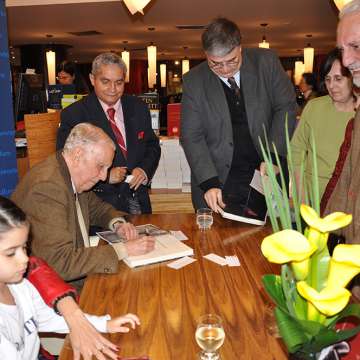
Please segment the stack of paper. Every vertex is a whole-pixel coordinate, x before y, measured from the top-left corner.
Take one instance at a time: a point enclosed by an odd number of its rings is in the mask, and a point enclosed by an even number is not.
[[[165,234],[167,235],[156,236],[155,249],[147,254],[138,256],[130,256],[124,259],[124,262],[131,268],[144,265],[150,264],[173,259],[181,257],[194,255],[193,249],[186,245],[181,241],[177,240],[175,236],[169,234]]]

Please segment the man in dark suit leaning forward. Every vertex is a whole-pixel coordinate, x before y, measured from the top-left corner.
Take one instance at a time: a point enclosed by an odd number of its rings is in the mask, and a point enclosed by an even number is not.
[[[295,96],[293,88],[275,53],[267,49],[242,49],[240,32],[236,24],[224,18],[217,18],[207,26],[202,36],[202,42],[207,60],[192,69],[184,76],[181,121],[181,142],[191,169],[192,197],[195,209],[208,206],[217,212],[224,207],[228,199],[234,198],[244,203],[249,193],[249,186],[255,169],[259,169],[262,159],[258,137],[264,138],[264,126],[270,142],[274,142],[280,155],[286,156],[285,135],[285,119],[287,113],[290,138],[295,126]]]
[[[136,97],[123,94],[126,74],[126,65],[120,57],[113,53],[104,53],[99,55],[94,59],[90,76],[91,83],[94,87],[94,92],[82,100],[75,103],[63,110],[61,114],[61,122],[57,138],[57,150],[63,148],[66,138],[73,127],[77,124],[83,122],[88,122],[103,129],[116,145],[116,151],[114,161],[108,177],[105,182],[101,182],[93,189],[98,196],[120,210],[132,213],[151,213],[151,206],[147,186],[157,168],[161,152],[158,139],[152,130],[150,114],[146,104]],[[129,184],[124,181],[127,174],[131,174],[133,177]]]

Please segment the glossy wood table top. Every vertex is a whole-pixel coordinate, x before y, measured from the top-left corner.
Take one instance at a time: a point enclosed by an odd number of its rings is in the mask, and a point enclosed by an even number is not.
[[[279,268],[267,262],[260,252],[260,243],[264,236],[270,233],[270,228],[258,227],[225,220],[215,214],[212,229],[201,233],[197,228],[194,214],[169,214],[165,215],[144,215],[132,218],[132,222],[136,224],[152,223],[168,230],[181,230],[190,238],[185,243],[193,248],[197,261],[179,270],[174,270],[166,266],[166,262],[133,269],[122,263],[117,275],[93,275],[88,277],[81,295],[80,304],[83,310],[89,313],[100,314],[109,313],[112,317],[130,312],[137,314],[141,320],[141,326],[127,334],[116,334],[108,337],[121,347],[120,356],[135,356],[148,355],[151,360],[179,360],[196,359],[199,349],[194,336],[198,319],[202,314],[215,313],[221,316],[226,336],[225,341],[220,350],[222,360],[253,359],[287,359],[286,353],[279,340],[270,335],[265,325],[264,318],[266,306],[270,303],[262,288],[261,276],[266,273],[279,272]],[[241,262],[241,267],[222,267],[201,257],[210,253],[215,253],[221,256],[236,254]],[[72,359],[72,353],[65,345],[60,360]]]

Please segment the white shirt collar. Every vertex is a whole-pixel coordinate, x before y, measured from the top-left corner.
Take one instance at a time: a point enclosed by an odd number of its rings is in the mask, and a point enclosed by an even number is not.
[[[240,87],[240,69],[238,72],[233,75],[235,76],[233,76],[238,86]],[[228,82],[228,78],[225,78],[218,75],[219,78],[229,87],[231,87],[229,83]]]

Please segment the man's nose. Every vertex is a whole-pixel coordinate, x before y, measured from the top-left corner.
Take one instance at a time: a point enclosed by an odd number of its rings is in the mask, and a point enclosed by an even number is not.
[[[353,62],[353,58],[351,49],[343,49],[342,54],[342,62],[345,67],[347,67]]]

